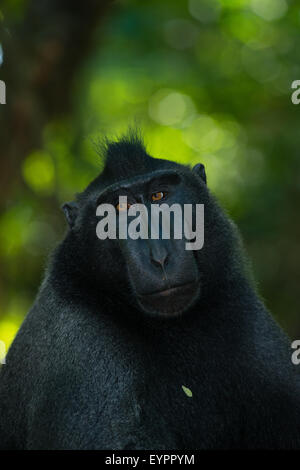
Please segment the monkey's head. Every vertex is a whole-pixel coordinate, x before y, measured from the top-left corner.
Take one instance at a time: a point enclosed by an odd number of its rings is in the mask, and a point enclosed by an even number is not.
[[[202,164],[198,164],[192,169],[167,160],[156,159],[149,156],[140,140],[135,135],[117,142],[107,143],[105,149],[106,163],[103,172],[77,198],[75,202],[66,203],[63,207],[70,229],[67,236],[76,265],[76,272],[90,289],[121,300],[132,308],[153,316],[175,317],[191,309],[212,287],[212,281],[218,273],[217,265],[225,261],[227,253],[220,249],[220,214],[214,201],[207,190],[205,172]],[[203,226],[205,213],[205,229]]]

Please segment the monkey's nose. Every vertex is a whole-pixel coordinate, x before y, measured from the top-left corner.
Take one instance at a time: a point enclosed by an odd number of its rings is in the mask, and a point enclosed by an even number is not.
[[[159,267],[164,268],[167,263],[168,259],[168,254],[165,255],[165,256],[159,259],[157,259],[151,258],[152,263],[156,266],[161,266]]]
[[[168,253],[164,248],[156,249],[158,248],[154,249],[151,249],[150,253],[150,257],[152,264],[159,267],[164,268],[168,262]]]

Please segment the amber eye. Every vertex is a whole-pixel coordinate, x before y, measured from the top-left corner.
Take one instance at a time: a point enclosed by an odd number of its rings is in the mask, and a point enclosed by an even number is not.
[[[125,211],[129,209],[130,205],[129,203],[125,204],[127,203],[122,203],[120,204],[121,203],[117,204],[116,208],[118,212]]]
[[[160,191],[162,192],[157,192],[152,194],[151,199],[152,197],[152,201],[158,201],[164,198],[166,194],[167,193]]]

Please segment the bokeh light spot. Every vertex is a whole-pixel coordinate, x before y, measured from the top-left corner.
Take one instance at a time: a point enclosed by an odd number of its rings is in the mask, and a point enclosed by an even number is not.
[[[27,157],[23,165],[23,175],[24,179],[30,188],[37,192],[42,193],[49,194],[53,192],[54,186],[54,178],[55,174],[53,162],[50,156],[45,152],[39,151],[35,151]]]
[[[152,96],[149,102],[149,116],[155,121],[166,126],[179,125],[184,126],[185,120],[195,114],[195,107],[190,97],[173,90],[165,89],[161,89]]]
[[[251,0],[251,7],[254,13],[255,13],[262,18],[267,21],[273,21],[278,19],[284,16],[288,10],[288,6],[286,0]]]
[[[189,11],[191,15],[203,23],[212,23],[218,20],[222,7],[218,0],[189,0]]]
[[[242,50],[242,62],[246,71],[249,75],[257,81],[262,83],[270,81],[276,78],[279,74],[281,70],[281,65],[274,52],[271,48],[267,49],[259,50],[254,50],[246,46]]]
[[[209,116],[201,115],[195,119],[191,125],[184,132],[184,139],[186,143],[196,151],[200,153],[212,153],[221,148],[223,144],[225,136],[223,131],[221,127],[217,124],[215,120]]]
[[[5,320],[0,323],[0,340],[5,344],[5,348],[0,348],[0,359],[3,359],[7,350],[12,342],[18,330],[19,326],[19,325],[13,322],[8,320]]]

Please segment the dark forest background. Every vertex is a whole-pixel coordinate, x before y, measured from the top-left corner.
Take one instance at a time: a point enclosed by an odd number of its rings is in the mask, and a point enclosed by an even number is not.
[[[0,338],[9,345],[34,298],[42,278],[48,255],[65,231],[65,223],[60,207],[63,202],[70,200],[102,169],[102,163],[93,146],[93,140],[105,134],[117,136],[135,121],[141,125],[150,154],[192,165],[200,161],[206,165],[209,186],[240,228],[251,260],[261,295],[276,318],[293,339],[300,337],[299,285],[300,279],[300,222],[299,213],[300,191],[300,107],[291,103],[291,83],[300,77],[300,3],[292,0],[145,0],[111,1],[87,0],[80,2],[61,0],[5,0],[0,3],[0,79],[6,82],[6,105],[0,105]]]

